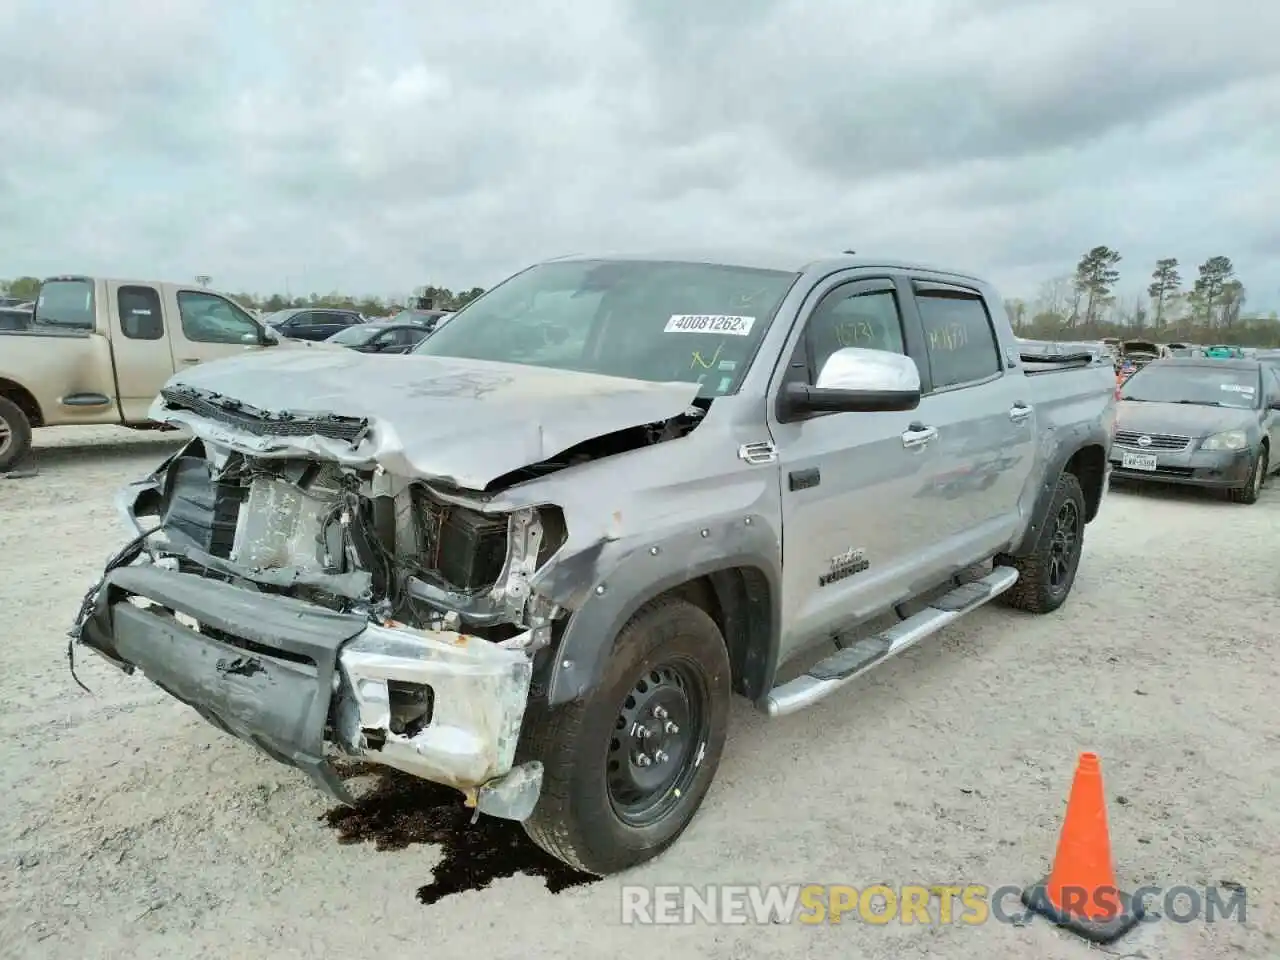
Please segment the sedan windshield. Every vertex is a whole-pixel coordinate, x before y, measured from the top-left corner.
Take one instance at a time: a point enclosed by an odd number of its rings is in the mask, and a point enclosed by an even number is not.
[[[1258,370],[1206,366],[1148,366],[1134,374],[1123,385],[1122,400],[1175,403],[1255,409],[1257,405],[1259,378]]]
[[[515,363],[654,381],[699,383],[703,398],[735,393],[763,335],[798,273],[686,262],[620,260],[556,262],[538,265],[518,274],[458,311],[414,352],[419,354]]]
[[[383,327],[366,324],[357,324],[345,328],[327,338],[327,342],[351,346],[363,345],[383,330]]]

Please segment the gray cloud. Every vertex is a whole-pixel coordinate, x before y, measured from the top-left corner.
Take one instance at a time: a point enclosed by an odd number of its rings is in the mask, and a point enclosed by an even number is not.
[[[354,7],[332,0],[233,6],[200,0],[41,3],[13,0],[0,11],[6,78],[0,109],[6,144],[0,168],[0,276],[69,270],[183,277],[205,272],[231,288],[396,291],[430,280],[456,286],[491,283],[533,259],[581,250],[735,244],[884,253],[980,269],[1012,294],[1031,294],[1042,279],[1069,271],[1084,248],[1104,242],[1123,251],[1126,284],[1138,291],[1157,256],[1176,255],[1190,266],[1219,252],[1233,257],[1256,305],[1280,307],[1280,132],[1280,63],[1269,48],[1280,10],[1238,1],[1172,6],[970,0],[905,0],[860,8],[830,0],[621,0],[413,5],[383,0]]]

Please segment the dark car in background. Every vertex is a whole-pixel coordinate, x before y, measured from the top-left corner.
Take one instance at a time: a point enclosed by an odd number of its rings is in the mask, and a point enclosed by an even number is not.
[[[1234,502],[1249,504],[1256,502],[1267,477],[1280,463],[1273,452],[1280,441],[1280,368],[1256,359],[1217,359],[1198,357],[1155,360],[1135,372],[1122,386],[1111,458],[1114,480],[1153,480],[1224,490]]]
[[[337,308],[290,308],[267,315],[262,321],[284,338],[298,340],[323,341],[340,331],[365,322],[365,318],[357,311]]]
[[[324,342],[345,346],[357,351],[366,353],[399,354],[407,353],[424,340],[432,332],[423,324],[372,321],[346,328],[331,336]]]
[[[399,324],[415,324],[423,326],[430,332],[445,324],[452,315],[453,312],[433,309],[427,309],[407,308],[391,317],[389,321]]]
[[[30,326],[32,315],[31,310],[18,307],[0,307],[0,330],[25,330]]]

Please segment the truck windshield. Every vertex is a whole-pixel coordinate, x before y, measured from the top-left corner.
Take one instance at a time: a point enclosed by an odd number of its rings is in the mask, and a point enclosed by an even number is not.
[[[515,363],[647,380],[699,383],[701,397],[722,396],[736,391],[775,312],[799,275],[793,272],[689,262],[596,260],[540,264],[523,271],[464,307],[415,351],[419,354]]]
[[[1149,402],[1180,403],[1253,409],[1257,407],[1259,379],[1258,370],[1207,366],[1149,366],[1136,373],[1125,382],[1121,400]]]
[[[38,324],[92,330],[95,326],[94,287],[92,280],[84,279],[46,280],[40,289],[33,315],[33,324]]]

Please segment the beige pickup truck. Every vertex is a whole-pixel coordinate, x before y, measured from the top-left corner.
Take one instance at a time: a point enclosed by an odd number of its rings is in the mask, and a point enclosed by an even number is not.
[[[164,383],[180,368],[268,347],[294,349],[300,345],[282,340],[227,295],[192,285],[163,282],[115,280],[64,275],[45,280],[26,327],[0,331],[0,473],[12,468],[29,452],[32,428],[79,424],[118,424],[134,427],[148,426],[148,407]]]

